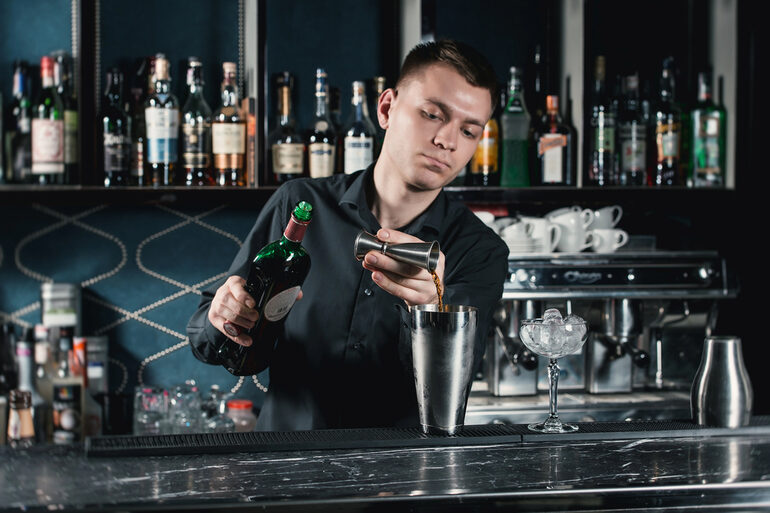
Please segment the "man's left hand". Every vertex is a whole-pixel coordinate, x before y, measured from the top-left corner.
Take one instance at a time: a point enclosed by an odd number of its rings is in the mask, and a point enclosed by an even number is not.
[[[372,279],[381,288],[387,292],[404,300],[408,306],[439,303],[436,287],[430,272],[423,268],[397,261],[391,257],[375,251],[369,251],[363,260],[362,264],[364,268],[372,272]],[[381,229],[376,234],[377,238],[390,244],[415,243],[425,242],[416,237],[393,229]],[[440,251],[437,267],[435,271],[442,283],[442,293],[445,262],[445,255]]]

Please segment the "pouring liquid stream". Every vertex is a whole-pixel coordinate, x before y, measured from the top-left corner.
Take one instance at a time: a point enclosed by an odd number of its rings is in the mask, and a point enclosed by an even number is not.
[[[436,288],[438,299],[438,311],[443,313],[444,309],[442,297],[442,290],[441,283],[440,279],[438,275],[434,270],[431,273]]]

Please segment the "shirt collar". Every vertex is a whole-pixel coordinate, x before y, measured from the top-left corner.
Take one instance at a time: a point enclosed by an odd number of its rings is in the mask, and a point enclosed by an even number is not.
[[[356,175],[338,202],[341,207],[345,206],[351,213],[357,213],[362,225],[374,233],[380,228],[379,224],[369,208],[366,193],[369,184],[373,181],[374,162],[364,170]],[[428,208],[407,226],[402,230],[409,234],[416,235],[426,229],[439,235],[443,219],[446,217],[448,206],[448,199],[443,189]]]

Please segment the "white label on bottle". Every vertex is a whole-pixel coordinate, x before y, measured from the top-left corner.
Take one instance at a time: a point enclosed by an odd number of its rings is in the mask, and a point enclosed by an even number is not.
[[[546,134],[541,137],[546,141],[541,141],[541,146],[545,148],[542,157],[543,165],[542,163],[543,183],[563,183],[562,172],[562,163],[563,146],[560,142],[566,137],[561,134]]]
[[[245,153],[245,123],[214,123],[212,126],[212,149],[214,154],[241,154]]]
[[[65,164],[78,163],[78,115],[77,111],[69,110],[64,110],[64,160]]]
[[[374,146],[372,137],[363,137],[365,136],[355,137],[351,136],[344,139],[344,172],[347,174],[353,173],[370,165],[374,159],[373,150]]]
[[[296,286],[280,292],[271,298],[264,307],[263,313],[266,319],[272,322],[275,322],[280,320],[287,315],[295,302],[300,290],[300,286]]]
[[[310,176],[314,178],[331,176],[334,172],[335,156],[335,149],[333,145],[326,143],[313,143],[309,145],[309,168]]]
[[[155,107],[145,108],[145,116],[147,140],[147,160],[151,163],[170,163],[177,161],[177,149],[179,125],[179,115],[177,109],[163,109]]]
[[[301,174],[303,170],[303,157],[304,145],[299,143],[281,143],[272,145],[273,168],[275,173],[280,174]]]
[[[31,139],[32,153],[32,166],[31,170],[33,174],[64,173],[64,125],[62,120],[38,119],[32,119]]]

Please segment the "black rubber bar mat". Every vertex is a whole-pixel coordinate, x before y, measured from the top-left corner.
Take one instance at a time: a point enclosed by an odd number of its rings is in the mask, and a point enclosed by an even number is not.
[[[85,452],[88,457],[145,456],[220,453],[350,449],[363,448],[393,448],[459,446],[557,441],[573,441],[702,436],[722,436],[738,434],[770,434],[770,416],[755,416],[749,426],[734,429],[699,426],[688,420],[670,421],[593,422],[577,423],[579,431],[563,434],[543,434],[530,431],[526,425],[514,425],[498,424],[465,426],[459,434],[452,436],[425,435],[419,428],[378,428],[314,430],[310,431],[180,434],[149,436],[122,435],[89,437],[85,440]]]

